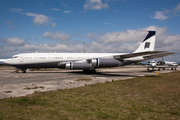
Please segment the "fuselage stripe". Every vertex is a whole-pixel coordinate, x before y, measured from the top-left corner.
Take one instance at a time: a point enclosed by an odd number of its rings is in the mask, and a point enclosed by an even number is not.
[[[96,60],[96,67],[100,66],[98,64],[99,62],[97,57]]]
[[[71,68],[71,61],[70,63],[70,70]]]

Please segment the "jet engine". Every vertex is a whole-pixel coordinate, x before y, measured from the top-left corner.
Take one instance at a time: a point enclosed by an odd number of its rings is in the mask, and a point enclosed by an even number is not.
[[[91,68],[91,64],[87,63],[77,63],[69,62],[71,63],[67,63],[65,66],[66,69],[76,69],[87,70]]]
[[[121,65],[123,64],[119,61],[115,59],[103,59],[95,58],[97,59],[92,59],[91,62],[92,62],[92,66],[96,68],[105,67],[116,67]]]
[[[121,65],[123,64],[119,61],[115,59],[103,59],[95,58],[97,59],[87,60],[87,62],[78,62],[80,63],[76,62],[72,62],[66,63],[65,68],[68,69],[80,69],[87,70],[96,68],[109,67],[116,67]]]

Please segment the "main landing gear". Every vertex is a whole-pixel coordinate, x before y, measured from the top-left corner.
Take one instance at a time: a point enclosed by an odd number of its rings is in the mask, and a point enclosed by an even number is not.
[[[14,71],[16,73],[26,73],[26,69],[16,69],[18,70]]]
[[[24,70],[21,70],[21,73],[26,73],[26,69],[22,69]]]
[[[173,68],[172,66],[171,70],[173,70]],[[176,66],[174,69],[175,70],[176,70]]]

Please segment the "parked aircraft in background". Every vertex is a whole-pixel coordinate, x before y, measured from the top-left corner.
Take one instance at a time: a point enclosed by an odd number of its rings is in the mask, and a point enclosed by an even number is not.
[[[159,67],[157,66],[158,64],[159,63],[154,61],[156,60],[152,60],[150,63],[149,61],[147,65],[146,65],[148,72],[150,67],[151,69],[152,67],[152,70],[155,70],[153,69]]]
[[[149,31],[149,32],[137,50],[132,53],[30,53],[18,54],[13,56],[9,59],[4,60],[0,60],[2,62],[5,64],[13,66],[20,69],[22,73],[26,73],[26,69],[37,68],[59,68],[72,69],[70,70],[80,69],[88,73],[94,73],[97,71],[94,69],[98,68],[109,67],[113,67],[122,66],[147,60],[169,55],[175,53],[171,53],[163,51],[154,51],[155,41],[155,31]]]
[[[163,69],[167,68],[171,68],[172,71],[173,69],[173,67],[175,71],[178,66],[177,62],[165,61],[164,60],[165,65],[165,67],[163,67]]]
[[[154,70],[154,68],[158,68],[158,70],[159,72],[161,67],[163,69],[167,68],[171,68],[171,70],[173,70],[173,67],[175,71],[178,66],[178,65],[176,62],[164,61],[162,66],[161,64],[160,66],[160,62],[155,62],[153,59],[151,62],[147,62],[149,63],[145,66],[148,68],[147,70],[149,71],[149,68],[153,68],[151,69]]]

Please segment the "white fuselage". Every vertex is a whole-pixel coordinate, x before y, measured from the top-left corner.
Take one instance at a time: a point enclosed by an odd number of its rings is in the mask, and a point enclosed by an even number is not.
[[[178,65],[176,62],[165,61],[165,65],[172,67],[176,67],[177,69]]]
[[[41,63],[56,62],[77,61],[89,59],[98,58],[112,58],[113,55],[118,55],[118,52],[117,54],[113,53],[24,53],[26,54],[21,54],[15,55],[11,58],[5,61],[6,64],[24,64]]]
[[[26,53],[24,54],[18,54],[13,56],[9,59],[5,60],[4,63],[10,65],[21,68],[58,68],[61,63],[65,64],[69,62],[76,62],[81,63],[79,62],[84,62],[86,63],[88,59],[92,60],[93,59],[99,58],[106,59],[114,59],[114,57],[112,56],[118,55],[122,55],[127,53]],[[141,60],[144,58],[140,57],[133,57],[135,58],[129,58],[125,60],[127,61]],[[120,64],[118,65],[124,65],[122,64],[124,63]]]

